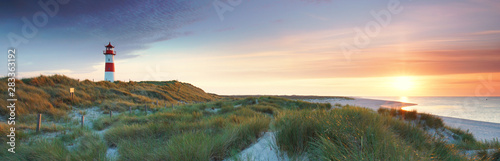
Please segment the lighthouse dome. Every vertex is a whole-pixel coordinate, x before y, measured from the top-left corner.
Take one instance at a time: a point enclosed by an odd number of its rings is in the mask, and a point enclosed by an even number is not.
[[[113,48],[115,47],[111,45],[109,41],[108,45],[104,46],[107,48]]]
[[[108,45],[105,46],[106,50],[103,51],[103,54],[108,55],[108,54],[115,55],[116,55],[116,52],[114,50],[114,46],[110,44],[110,43],[109,41]]]

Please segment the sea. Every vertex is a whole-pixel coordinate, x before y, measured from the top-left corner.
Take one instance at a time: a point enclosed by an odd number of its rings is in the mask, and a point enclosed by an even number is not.
[[[395,101],[418,104],[418,105],[406,107],[405,110],[416,110],[421,113],[428,113],[436,115],[443,116],[465,119],[479,121],[496,123],[500,123],[500,97],[408,97],[404,96],[398,97],[383,97],[368,96],[360,98],[363,98]]]

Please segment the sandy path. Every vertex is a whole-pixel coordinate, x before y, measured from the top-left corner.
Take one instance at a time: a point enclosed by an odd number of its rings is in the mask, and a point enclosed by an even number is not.
[[[83,112],[84,114],[84,126],[88,127],[89,129],[93,129],[93,125],[92,122],[97,119],[101,116],[103,115],[99,108],[100,107],[91,107],[93,108],[79,109],[74,108],[70,114],[70,118],[71,117],[80,122],[81,122],[81,120],[82,114],[79,112]]]
[[[281,154],[279,150],[276,148],[278,148],[275,137],[275,133],[273,132],[266,132],[262,137],[258,139],[258,141],[241,152],[236,156],[238,158],[230,158],[223,160],[226,161],[236,160],[253,161],[286,161],[295,160],[308,161],[308,158],[306,156],[302,156],[299,158],[292,159],[290,158],[284,153]]]
[[[277,147],[276,142],[274,136],[274,132],[266,132],[262,137],[258,139],[258,141],[249,147],[238,154],[238,158],[241,160],[268,160],[275,161],[279,160],[279,157],[275,149]],[[225,159],[225,161],[229,161],[234,159],[232,158],[228,159]]]
[[[93,108],[81,109],[74,109],[70,115],[73,118],[80,121],[81,123],[81,115],[80,111],[85,113],[84,118],[84,126],[88,127],[90,129],[98,135],[103,139],[104,139],[104,135],[108,128],[98,131],[94,130],[92,122],[100,117],[104,115],[108,115],[109,117],[109,114],[103,114],[99,107],[91,107]],[[111,160],[116,160],[118,157],[118,152],[116,147],[113,148],[109,147],[108,148],[106,152],[106,157]],[[112,113],[117,115],[120,113]]]

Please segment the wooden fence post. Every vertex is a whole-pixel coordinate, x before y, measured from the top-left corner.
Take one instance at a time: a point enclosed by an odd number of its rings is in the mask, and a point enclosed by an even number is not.
[[[39,113],[38,118],[36,130],[36,132],[39,132],[41,127],[41,119],[42,115],[43,114]]]
[[[112,116],[112,111],[111,110],[109,111],[110,117],[111,119]]]
[[[129,113],[132,114],[132,109],[130,105],[129,108]]]
[[[82,114],[81,121],[81,125],[83,129],[84,126],[84,116]]]

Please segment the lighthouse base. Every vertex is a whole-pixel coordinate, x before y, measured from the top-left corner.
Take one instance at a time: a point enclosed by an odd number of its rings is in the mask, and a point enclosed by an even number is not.
[[[105,72],[105,81],[114,82],[114,72]]]

